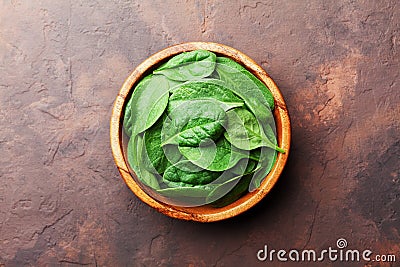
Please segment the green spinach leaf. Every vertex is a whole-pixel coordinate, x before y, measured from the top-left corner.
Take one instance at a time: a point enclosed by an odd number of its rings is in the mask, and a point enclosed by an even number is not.
[[[211,79],[202,79],[204,80],[192,81],[183,84],[175,89],[169,99],[168,108],[168,113],[171,113],[173,109],[183,104],[183,102],[197,100],[215,100],[219,101],[221,106],[223,107],[225,111],[231,109],[235,107],[240,107],[244,105],[244,101],[232,93],[232,91],[225,87],[220,84],[216,84],[215,82],[209,81]]]
[[[189,186],[169,187],[157,190],[158,193],[164,196],[168,197],[177,198],[181,197],[200,198],[205,198],[209,195],[211,191],[215,189],[218,186],[215,184],[209,184],[211,185],[197,186]]]
[[[269,147],[275,149],[280,152],[284,152],[284,150],[280,148],[276,145],[276,139],[270,140],[265,134],[263,130],[260,126],[259,122],[253,114],[247,110],[243,108],[237,108],[231,110],[227,112],[227,130],[224,134],[228,141],[235,146],[241,149],[250,150],[263,146]],[[265,128],[272,130],[268,124]],[[271,137],[275,138],[274,136]]]
[[[250,175],[244,175],[231,191],[229,191],[226,195],[210,204],[212,205],[212,206],[217,208],[226,206],[232,203],[237,200],[248,191],[248,189],[252,176]]]
[[[143,160],[142,154],[143,148],[143,139],[141,135],[136,135],[135,137],[130,139],[127,147],[128,163],[133,170],[136,174],[139,180],[143,182],[143,183],[151,188],[155,189],[159,189],[160,187],[158,180],[156,175],[150,172],[143,168],[142,160]]]
[[[131,136],[132,131],[131,116],[131,112],[132,98],[129,98],[129,99],[126,105],[124,114],[123,125],[124,132],[129,136]]]
[[[168,103],[169,95],[168,93],[170,88],[167,80],[164,76],[160,75],[153,75],[148,82],[141,86],[136,87],[132,96],[131,111],[131,117],[132,129],[131,136],[135,136],[151,127],[162,115],[166,108]]]
[[[225,57],[217,57],[217,64],[223,64],[237,70],[243,74],[251,80],[258,88],[264,96],[271,110],[274,109],[274,98],[271,92],[263,82],[262,82],[244,67],[235,61],[229,58]]]
[[[133,95],[129,96],[129,99],[125,108],[124,114],[123,125],[125,132],[128,136],[131,136],[132,134],[132,109]],[[153,75],[149,75],[145,77],[137,84],[133,94],[135,94],[135,91],[138,92],[142,91],[144,86],[145,88]]]
[[[256,117],[261,121],[267,123],[273,122],[273,116],[269,105],[266,99],[263,94],[253,80],[248,77],[240,71],[228,65],[224,62],[225,63],[217,63],[216,69],[222,81],[224,81],[228,85],[227,87],[234,93],[244,100],[245,104]]]
[[[165,64],[164,64],[152,73],[156,74],[160,74],[165,75],[168,79],[178,81],[185,81],[207,77],[213,73],[215,68],[216,62],[216,55],[213,53],[206,50],[196,50],[194,51],[182,53],[172,58]]]
[[[239,160],[251,157],[249,151],[242,150],[232,146],[224,137],[220,137],[215,144],[213,143],[210,145],[202,145],[201,143],[199,147],[179,147],[181,154],[193,163],[201,168],[206,169],[212,171],[223,171],[231,168],[239,162]]]
[[[245,159],[241,159],[235,166],[228,170],[231,172],[238,175],[244,175],[249,174],[255,171],[258,161],[253,159],[249,159],[243,158]]]
[[[186,104],[182,104],[179,109],[176,109],[171,112],[166,119],[162,131],[162,145],[173,144],[177,144],[181,146],[197,146],[201,143],[207,142],[207,140],[215,140],[223,133],[226,116],[225,112],[216,102],[208,100],[199,100],[197,101],[187,102]]]
[[[249,191],[253,191],[261,185],[261,183],[271,170],[275,162],[276,162],[277,154],[276,150],[271,149],[267,148],[263,148],[261,151],[260,157],[261,157],[256,170],[252,178],[251,182],[249,186]]]
[[[163,178],[164,181],[168,182],[182,183],[183,186],[188,184],[195,185],[202,185],[210,183],[219,177],[221,173],[205,170],[195,165],[187,160],[183,160],[167,168],[164,173]]]
[[[242,175],[238,175],[234,177],[225,181],[224,183],[220,184],[213,189],[207,196],[206,200],[206,203],[210,203],[216,201],[216,200],[221,198],[227,194],[239,181],[242,177]]]
[[[143,136],[145,147],[143,158],[147,158],[149,159],[147,164],[144,164],[146,169],[154,173],[162,174],[171,164],[178,162],[182,156],[178,150],[177,146],[171,145],[161,146],[162,139],[161,138],[163,123],[165,121],[166,115],[164,114],[154,125],[144,132]]]

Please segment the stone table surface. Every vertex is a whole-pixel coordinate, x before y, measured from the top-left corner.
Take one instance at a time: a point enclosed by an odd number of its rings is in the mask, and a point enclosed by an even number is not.
[[[400,180],[399,176],[400,154],[399,132],[400,106],[400,6],[397,0],[367,1],[356,0],[332,1],[244,1],[138,1],[118,0],[38,1],[2,0],[0,7],[0,266],[342,266],[400,266]],[[114,164],[109,143],[109,121],[113,102],[124,80],[135,67],[150,55],[168,46],[187,41],[211,41],[229,45],[249,55],[267,71],[280,87],[288,106],[292,123],[292,149],[287,166],[278,183],[264,200],[246,213],[226,221],[205,224],[181,221],[164,216],[143,203],[126,187]],[[319,252],[330,247],[336,250],[339,237],[347,240],[347,249],[371,250],[374,255],[396,255],[397,263],[329,261],[308,263],[270,261],[260,262],[256,253],[267,244],[269,250],[313,249]]]

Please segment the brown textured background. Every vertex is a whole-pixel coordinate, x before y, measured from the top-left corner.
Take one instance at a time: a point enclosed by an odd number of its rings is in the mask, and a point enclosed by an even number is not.
[[[306,248],[320,250],[335,245],[338,238],[346,238],[351,249],[370,249],[379,254],[391,253],[397,255],[397,262],[381,266],[400,266],[400,179],[399,175],[400,155],[399,131],[400,107],[400,6],[398,1],[210,1],[72,1],[40,1],[2,0],[0,7],[0,266],[300,266],[294,263],[258,263],[255,253],[265,245],[275,249]],[[167,46],[186,41],[213,41],[231,46],[247,54],[266,69],[279,86],[289,107],[292,123],[292,150],[286,170],[270,195],[254,208],[239,217],[218,223],[202,224],[175,220],[160,214],[139,201],[128,189],[120,178],[112,158],[109,143],[109,119],[113,102],[124,80],[134,68],[148,56]],[[327,262],[308,266],[362,266],[364,262],[354,263]]]

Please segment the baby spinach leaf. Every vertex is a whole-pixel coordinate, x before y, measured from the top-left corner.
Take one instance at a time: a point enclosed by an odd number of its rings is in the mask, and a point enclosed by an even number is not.
[[[221,198],[224,196],[239,182],[240,178],[242,178],[242,175],[238,175],[224,182],[225,183],[220,184],[217,186],[208,194],[206,199],[206,203],[210,203],[216,201],[216,200]]]
[[[213,53],[206,50],[196,50],[194,51],[182,53],[172,58],[165,64],[161,65],[158,69],[153,72],[155,74],[160,74],[165,75],[169,79],[177,81],[185,81],[207,77],[213,73],[215,68],[216,62],[216,55]]]
[[[140,174],[140,179],[144,184],[153,189],[157,189],[160,187],[159,184],[157,177],[160,177],[160,175],[152,173],[144,169],[141,169]]]
[[[161,135],[163,123],[165,121],[166,115],[163,115],[154,125],[144,132],[143,138],[145,146],[144,145],[145,151],[142,152],[147,155],[143,155],[143,158],[147,157],[149,159],[148,164],[144,164],[147,169],[148,170],[154,173],[162,174],[172,163],[177,163],[182,156],[181,156],[177,147],[172,145],[161,146]]]
[[[248,77],[240,71],[228,65],[224,62],[225,63],[217,63],[216,69],[222,81],[223,81],[228,85],[227,87],[234,93],[244,100],[245,104],[256,117],[256,118],[264,123],[268,123],[273,122],[273,116],[269,105],[263,94],[254,82],[253,80]]]
[[[149,128],[160,118],[167,106],[169,96],[168,92],[169,88],[169,84],[167,80],[164,76],[160,75],[153,75],[147,83],[140,87],[136,87],[132,96],[131,111],[132,131],[131,135],[134,136],[144,131]]]
[[[271,110],[274,108],[274,98],[271,92],[263,82],[262,82],[244,67],[235,61],[229,58],[225,57],[217,57],[217,61],[216,62],[220,64],[223,64],[239,71],[251,80],[258,88],[262,93],[268,104]]]
[[[173,144],[177,144],[181,146],[197,146],[201,143],[207,140],[215,140],[223,133],[226,117],[225,112],[218,104],[213,101],[207,100],[200,100],[196,101],[186,101],[187,103],[180,105],[179,109],[174,109],[165,120],[162,132],[162,145]]]
[[[227,130],[224,134],[228,141],[235,146],[241,149],[250,150],[263,146],[266,146],[278,150],[276,151],[285,152],[276,145],[276,141],[275,136],[272,142],[264,133],[264,132],[255,116],[250,112],[243,108],[237,108],[232,110],[231,110],[226,113],[228,119],[227,126]],[[271,129],[270,125],[266,125],[265,128]]]
[[[198,185],[202,185],[210,183],[219,177],[221,173],[205,170],[195,165],[187,160],[182,160],[166,169],[163,176],[163,180],[187,184]]]
[[[210,204],[212,205],[212,206],[217,208],[222,207],[223,207],[232,203],[237,200],[249,190],[246,189],[248,189],[252,176],[250,175],[244,175],[239,181],[232,190],[227,193],[226,195]]]
[[[157,69],[157,71],[161,71],[161,70],[174,68],[182,65],[183,64],[197,62],[206,60],[211,61],[216,61],[216,55],[213,53],[207,50],[193,50],[195,51],[185,52],[181,53],[173,57],[163,64]]]
[[[129,99],[125,108],[124,114],[123,125],[125,132],[128,136],[131,136],[132,134],[132,112],[132,107],[133,95],[129,96]],[[137,85],[135,89],[136,90],[138,90],[135,92],[139,92],[143,89],[139,89],[142,87],[145,87],[150,80],[152,75],[149,75],[142,79]]]
[[[201,143],[199,147],[179,147],[180,153],[193,163],[201,168],[206,169],[212,171],[223,171],[231,168],[239,162],[239,160],[250,157],[249,151],[242,150],[232,146],[224,137],[220,137],[215,144],[209,145],[202,145]]]
[[[132,98],[129,98],[129,99],[126,105],[124,114],[123,125],[124,132],[129,136],[131,136],[132,131],[131,126],[132,128],[131,121],[131,110]]]
[[[214,190],[218,185],[216,184],[208,184],[204,185],[198,185],[194,186],[186,185],[179,185],[175,188],[172,184],[170,187],[156,190],[161,196],[169,198],[167,202],[174,205],[189,207],[195,206],[199,206],[207,204],[206,199],[210,192]]]
[[[179,81],[175,81],[167,78],[169,87],[171,92],[172,89],[173,91],[173,87],[174,88],[183,83],[184,82]]]
[[[160,188],[156,175],[150,172],[143,168],[141,160],[142,160],[143,139],[141,135],[137,135],[133,138],[130,138],[128,145],[127,152],[128,158],[128,162],[130,166],[136,174],[140,181],[151,188],[156,189]]]
[[[218,186],[215,184],[209,184],[211,185],[197,186],[188,186],[170,187],[162,189],[157,190],[158,193],[164,196],[169,197],[175,198],[180,197],[201,198],[205,198],[209,195],[211,191],[215,189]]]
[[[261,154],[261,158],[258,164],[258,168],[256,172],[255,172],[253,176],[249,187],[249,191],[252,191],[259,187],[264,179],[271,170],[276,160],[277,156],[276,150],[271,149],[267,148],[263,148]]]
[[[128,162],[128,166],[138,175],[139,175],[138,171],[139,165],[137,155],[137,139],[139,138],[138,136],[134,138],[130,138],[128,144],[127,149],[127,153],[126,151]]]
[[[175,200],[180,200],[186,206],[195,206],[207,204],[217,199],[222,197],[233,188],[240,179],[241,176],[235,175],[228,171],[229,172],[224,172],[216,179],[209,184],[201,185],[193,185],[181,182],[172,182],[165,180],[167,187],[168,188],[164,189],[158,190],[158,192],[163,193],[167,196],[171,197]]]
[[[170,114],[174,108],[181,106],[184,101],[203,100],[218,100],[220,104],[224,109],[224,110],[228,110],[235,107],[239,107],[244,105],[244,102],[227,88],[219,84],[207,81],[211,79],[201,79],[203,80],[191,81],[183,84],[175,89],[169,99],[168,107],[167,109]]]
[[[228,170],[231,172],[238,175],[244,175],[252,173],[255,169],[258,163],[258,161],[251,159],[243,158],[245,159],[241,159],[235,166]]]

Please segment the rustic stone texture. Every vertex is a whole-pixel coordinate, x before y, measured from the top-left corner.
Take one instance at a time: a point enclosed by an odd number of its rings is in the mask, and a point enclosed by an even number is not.
[[[0,147],[2,154],[0,161],[0,266],[156,266],[251,266],[257,263],[256,252],[266,244],[275,249],[307,248],[321,250],[334,245],[339,237],[346,237],[350,248],[362,250],[368,248],[377,253],[394,253],[400,261],[399,121],[400,107],[399,79],[400,7],[396,1],[114,1],[12,1],[0,1]],[[270,195],[258,205],[239,217],[218,223],[204,224],[185,222],[168,218],[140,202],[125,186],[114,165],[109,145],[109,118],[113,102],[123,81],[137,64],[153,53],[166,46],[185,41],[213,41],[229,45],[246,53],[265,68],[278,84],[286,100],[292,120],[292,150],[286,170]],[[294,264],[274,262],[274,266],[299,266]],[[337,262],[330,266],[356,266]]]

